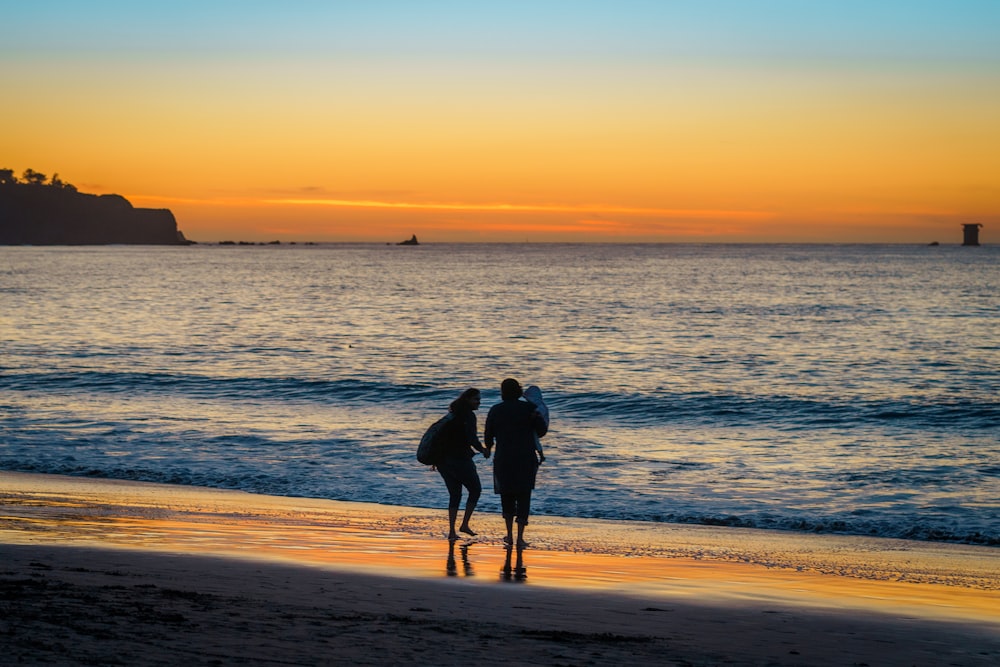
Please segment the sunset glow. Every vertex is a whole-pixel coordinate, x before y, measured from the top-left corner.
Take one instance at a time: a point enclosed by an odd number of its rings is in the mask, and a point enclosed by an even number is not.
[[[123,194],[137,206],[170,207],[187,237],[196,240],[396,241],[415,233],[424,241],[651,241],[958,242],[962,222],[984,223],[984,241],[1000,219],[1000,73],[1000,4],[970,0],[953,3],[800,3],[781,0],[695,4],[630,1],[619,3],[509,3],[467,6],[440,2],[298,3],[293,7],[248,3],[178,3],[156,8],[114,2],[30,4],[7,8],[0,30],[0,74],[6,122],[0,133],[0,167],[55,173],[85,192]]]

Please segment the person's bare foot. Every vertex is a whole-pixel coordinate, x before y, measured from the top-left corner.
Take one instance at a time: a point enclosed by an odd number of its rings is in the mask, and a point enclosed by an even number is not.
[[[521,539],[522,540],[518,540],[517,545],[518,548],[524,548],[529,546],[527,542],[525,540]]]
[[[510,536],[505,536],[503,539],[503,543],[506,545],[510,546],[512,543],[512,537]]]
[[[458,529],[462,532],[468,535],[472,536],[476,536],[477,534],[467,525],[463,525]]]
[[[459,539],[459,535],[458,534],[454,532],[450,532],[448,538],[450,541],[454,541]]]

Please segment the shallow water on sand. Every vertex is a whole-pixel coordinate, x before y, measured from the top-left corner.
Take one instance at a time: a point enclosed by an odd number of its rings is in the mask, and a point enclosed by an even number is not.
[[[511,554],[501,542],[502,521],[498,515],[477,514],[473,524],[479,535],[457,541],[444,540],[446,518],[441,510],[271,496],[189,487],[0,472],[3,542],[77,544],[286,560],[298,563],[352,568],[399,576],[474,576],[479,583],[496,581]],[[536,584],[577,588],[662,590],[673,595],[695,594],[739,597],[741,587],[751,586],[755,595],[763,595],[773,587],[783,588],[800,573],[833,578],[839,585],[827,580],[812,582],[821,589],[834,588],[823,596],[872,594],[871,581],[931,585],[933,589],[908,591],[908,596],[950,596],[936,587],[983,591],[997,623],[1000,615],[992,600],[999,588],[996,549],[971,545],[939,544],[882,538],[817,535],[806,537],[789,532],[656,523],[540,517],[529,526],[530,547],[517,555]],[[953,593],[968,598],[962,606],[979,610],[979,594]],[[719,586],[720,571],[740,585]]]

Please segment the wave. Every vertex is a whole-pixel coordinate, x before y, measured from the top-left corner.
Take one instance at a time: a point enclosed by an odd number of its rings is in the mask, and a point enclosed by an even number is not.
[[[546,482],[538,489],[538,512],[559,516],[716,525],[806,532],[854,534],[1000,546],[1000,533],[991,500],[980,503],[999,473],[995,445],[998,405],[986,402],[946,403],[927,400],[828,400],[771,394],[752,396],[711,392],[641,393],[547,391],[546,399],[560,425]],[[366,378],[227,377],[145,371],[7,371],[0,375],[0,469],[212,487],[283,496],[298,496],[408,506],[418,499],[438,507],[447,501],[442,484],[414,460],[416,431],[456,395],[453,388]],[[876,460],[864,448],[855,456],[854,443],[895,444],[895,450]],[[150,398],[131,409],[118,410],[117,394]],[[682,432],[681,443],[657,448],[665,434],[659,427]],[[760,443],[773,444],[774,429],[786,431],[785,448],[760,450]],[[732,432],[691,438],[682,429],[707,432],[722,427]],[[815,437],[805,431],[826,428],[837,438]],[[827,459],[831,442],[847,444]],[[482,503],[487,512],[496,499],[485,493]],[[147,411],[148,403],[162,403],[164,409]],[[750,449],[739,449],[743,439],[751,440]],[[391,414],[367,410],[373,404]]]
[[[625,418],[639,425],[680,421],[729,426],[769,424],[787,428],[816,428],[879,423],[906,424],[917,427],[947,425],[951,428],[990,429],[1000,427],[1000,403],[984,402],[939,402],[929,399],[892,400],[888,399],[846,400],[816,399],[773,394],[751,395],[700,392],[684,394],[627,395],[600,393],[586,393],[552,398],[549,402],[561,414],[583,419]]]
[[[351,402],[382,400],[391,392],[404,392],[410,400],[453,400],[454,391],[422,386],[402,386],[377,380],[361,379],[318,380],[287,377],[225,377],[169,373],[141,372],[82,371],[73,373],[57,372],[33,373],[6,373],[0,376],[0,387],[23,391],[77,391],[113,393],[133,393],[139,391],[154,393],[182,394],[201,398],[231,399],[264,398],[280,401],[306,401],[329,402],[333,400]]]
[[[960,543],[987,546],[1000,546],[1000,535],[977,529],[945,524],[923,519],[907,521],[868,520],[844,517],[761,514],[752,513],[744,515],[689,512],[691,513],[630,513],[619,515],[594,513],[585,517],[611,520],[650,521],[660,523],[671,523],[825,534],[854,535],[920,541]]]
[[[837,428],[861,425],[888,425],[955,430],[988,430],[1000,428],[1000,403],[984,401],[943,401],[928,397],[823,399],[775,394],[748,395],[710,392],[668,393],[574,392],[546,392],[546,403],[562,418],[586,423],[601,422],[624,423],[634,426],[654,426],[680,423],[732,427],[767,424],[783,430]],[[144,392],[177,394],[204,399],[233,400],[259,399],[272,401],[361,404],[375,402],[414,406],[445,406],[455,397],[455,388],[399,383],[371,378],[318,379],[287,377],[224,377],[188,374],[124,371],[87,371],[72,372],[0,373],[0,387],[21,391],[124,393]]]

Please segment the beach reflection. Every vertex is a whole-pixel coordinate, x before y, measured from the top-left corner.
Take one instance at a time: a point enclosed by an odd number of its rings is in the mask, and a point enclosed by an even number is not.
[[[506,545],[505,553],[506,551],[505,561],[501,571],[501,580],[523,583],[527,578],[527,571],[524,563],[523,556],[524,548],[519,546],[516,550],[516,559],[512,568],[512,562],[514,549],[511,545]]]
[[[459,549],[462,565],[462,574],[466,577],[471,577],[475,575],[474,569],[469,557],[469,549],[472,544],[467,542],[460,545]],[[456,540],[448,540],[449,544],[449,550],[446,565],[446,571],[449,576],[458,576],[459,572],[455,554]]]

